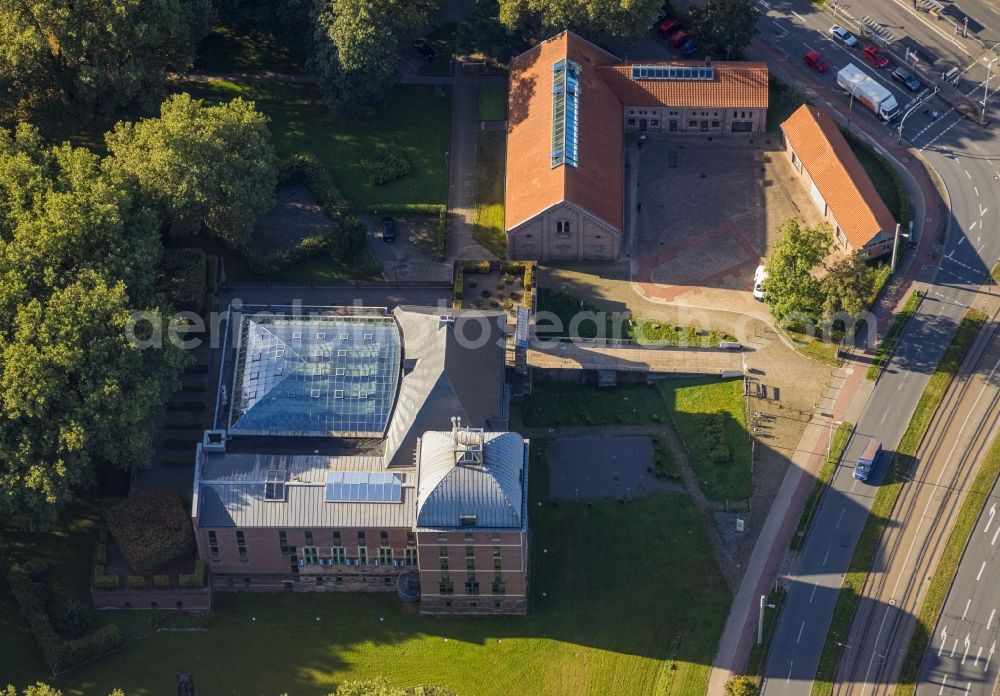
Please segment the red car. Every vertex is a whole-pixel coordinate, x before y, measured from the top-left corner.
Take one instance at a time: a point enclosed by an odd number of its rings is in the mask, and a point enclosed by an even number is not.
[[[677,48],[681,47],[688,39],[688,33],[681,28],[673,33],[669,40],[670,45]]]
[[[876,46],[872,45],[869,45],[863,49],[863,58],[873,66],[877,68],[886,68],[889,64],[889,59],[885,54],[878,50]]]
[[[668,18],[665,18],[657,27],[657,31],[660,36],[665,39],[669,37],[674,32],[679,30],[683,27],[680,22],[676,20]]]
[[[817,71],[822,73],[828,71],[828,64],[817,51],[808,51],[804,56],[804,62]]]

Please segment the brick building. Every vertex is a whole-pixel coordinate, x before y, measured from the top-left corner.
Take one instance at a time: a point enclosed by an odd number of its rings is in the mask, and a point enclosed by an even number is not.
[[[768,72],[764,63],[683,61],[627,63],[567,30],[513,59],[510,69],[505,197],[505,223],[510,258],[555,260],[616,259],[620,255],[624,222],[624,140],[626,131],[700,134],[717,136],[762,133],[766,127]]]
[[[216,590],[397,591],[406,598],[419,587],[421,611],[428,613],[522,613],[526,612],[527,534],[527,440],[506,431],[508,391],[504,381],[505,318],[504,313],[425,309],[322,308],[309,315],[289,315],[284,307],[230,309],[215,426],[198,445],[192,513],[199,553],[210,569]]]
[[[832,226],[836,243],[845,250],[862,253],[866,258],[875,258],[892,252],[896,222],[842,133],[828,112],[820,106],[801,105],[781,126],[788,158],[819,212]]]

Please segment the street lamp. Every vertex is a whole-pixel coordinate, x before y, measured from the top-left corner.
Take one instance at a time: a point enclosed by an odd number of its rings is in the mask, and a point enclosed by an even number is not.
[[[847,126],[849,132],[850,130],[850,123],[851,115],[855,93],[857,89],[862,85],[859,81],[851,91],[850,96],[849,107],[849,111],[847,119]]]
[[[941,87],[936,85],[934,89],[930,95],[919,101],[906,111],[902,118],[900,120],[898,131],[898,138],[897,145],[901,145],[902,141],[902,133],[905,120],[915,109],[924,104],[935,96]]]
[[[987,65],[987,77],[984,86],[984,97],[982,102],[983,108],[983,119],[985,119],[987,101],[988,97],[988,87],[991,76],[991,68],[994,62],[1000,59],[1000,57],[997,57],[990,60]]]
[[[757,645],[760,646],[763,640],[763,630],[764,612],[765,608],[769,608],[773,609],[777,606],[773,604],[766,604],[766,595],[761,595],[760,598],[759,619],[758,628]]]

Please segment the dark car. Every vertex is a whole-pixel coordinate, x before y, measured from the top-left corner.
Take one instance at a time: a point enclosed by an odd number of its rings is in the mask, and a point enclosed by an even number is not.
[[[697,45],[692,38],[688,38],[680,47],[681,53],[685,56],[690,56],[696,52],[698,48]]]
[[[393,242],[396,236],[396,228],[394,219],[390,217],[386,217],[381,220],[382,236],[383,241],[388,242]]]
[[[436,48],[424,39],[421,38],[414,41],[413,46],[416,51],[428,61],[432,61],[438,58],[438,52]]]
[[[922,84],[920,82],[912,72],[906,68],[900,66],[892,71],[892,78],[902,83],[911,91],[916,92],[922,88]]]

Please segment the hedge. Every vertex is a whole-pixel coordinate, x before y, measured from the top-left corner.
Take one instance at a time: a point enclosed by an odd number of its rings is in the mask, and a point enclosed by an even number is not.
[[[194,539],[190,519],[176,491],[166,488],[158,488],[132,495],[104,512],[107,524],[120,549],[134,571],[147,572],[190,553],[194,547]]]
[[[200,559],[196,559],[194,569],[191,574],[181,574],[179,577],[179,585],[183,588],[199,588],[205,586],[205,569],[204,562]]]
[[[108,550],[106,544],[100,543],[102,544],[98,544],[96,554],[96,563],[102,566],[106,565],[108,561]]]
[[[106,566],[98,564],[95,568],[93,583],[94,589],[102,589],[111,590],[118,589],[119,585],[119,575],[106,575]]]
[[[170,579],[169,575],[163,574],[155,574],[154,577],[154,586],[158,588],[169,588],[170,584]]]
[[[63,644],[66,667],[76,666],[117,648],[124,644],[125,638],[119,626],[115,624],[108,624],[78,639],[68,641]]]
[[[128,575],[127,580],[127,585],[129,589],[145,589],[146,585],[146,581],[144,576],[140,575]]]

